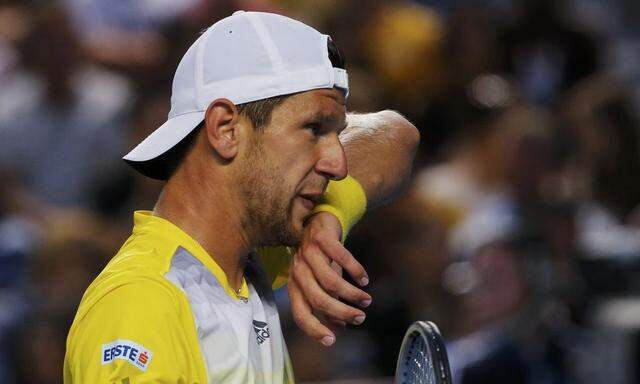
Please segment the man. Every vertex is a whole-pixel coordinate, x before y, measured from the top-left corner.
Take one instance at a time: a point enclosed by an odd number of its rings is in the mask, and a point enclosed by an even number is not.
[[[220,383],[292,383],[293,377],[271,290],[288,282],[294,317],[300,327],[328,347],[335,341],[335,334],[315,316],[321,313],[335,323],[362,324],[365,315],[361,308],[372,303],[369,294],[343,280],[328,261],[333,260],[364,286],[369,280],[363,268],[339,242],[366,209],[391,196],[407,177],[418,138],[417,129],[393,111],[367,115],[346,115],[347,77],[339,52],[328,37],[295,20],[267,13],[239,12],[214,24],[190,47],[176,70],[172,93],[172,108],[167,121],[124,158],[130,165],[150,177],[168,180],[152,212],[135,212],[133,234],[84,295],[68,337],[64,374],[66,383]]]

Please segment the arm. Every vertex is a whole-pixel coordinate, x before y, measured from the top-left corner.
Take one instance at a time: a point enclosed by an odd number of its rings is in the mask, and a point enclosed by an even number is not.
[[[367,196],[367,208],[371,209],[390,201],[395,198],[402,188],[408,182],[412,167],[413,158],[420,139],[420,135],[416,127],[395,111],[386,110],[377,113],[365,114],[351,114],[347,115],[348,127],[339,135],[347,157],[349,174],[361,184]]]
[[[198,342],[191,315],[183,310],[178,304],[183,299],[164,284],[147,278],[141,278],[116,287],[95,302],[83,317],[79,313],[69,334],[64,365],[64,384],[87,383],[119,383],[123,382],[140,383],[152,383],[205,382],[206,372],[199,352],[197,348]]]
[[[318,207],[319,212],[308,221],[302,243],[291,264],[288,287],[294,319],[300,328],[326,346],[333,344],[336,335],[315,316],[319,312],[336,324],[361,324],[366,314],[361,309],[345,304],[337,299],[341,298],[360,307],[367,307],[371,302],[371,296],[344,280],[341,275],[341,268],[345,269],[353,279],[362,286],[367,285],[369,279],[363,267],[341,243],[347,232],[359,217],[363,210],[352,206],[358,204],[359,199],[350,197],[362,192],[366,197],[362,203],[371,209],[393,199],[407,182],[410,174],[414,154],[419,141],[419,133],[413,125],[396,112],[384,111],[375,114],[348,114],[348,126],[340,136],[347,158],[350,176],[357,181],[331,181],[327,201]],[[344,215],[345,210],[352,214]]]

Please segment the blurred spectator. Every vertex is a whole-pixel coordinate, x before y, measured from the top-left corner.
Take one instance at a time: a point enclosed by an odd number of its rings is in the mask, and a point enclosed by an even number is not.
[[[15,336],[11,353],[16,374],[16,383],[32,384],[45,383],[57,384],[62,382],[61,370],[64,357],[68,324],[58,322],[56,318],[44,317],[37,317],[36,319],[24,321]],[[38,365],[33,363],[39,361]]]
[[[103,171],[113,166],[123,152],[123,124],[131,98],[129,83],[120,77],[93,66],[84,60],[75,34],[66,16],[61,10],[51,6],[37,10],[32,31],[23,44],[25,66],[26,70],[15,73],[0,91],[0,164],[13,169],[28,188],[39,198],[52,204],[63,206],[86,205],[90,198],[88,192],[93,184],[99,180]]]
[[[600,59],[595,38],[578,26],[570,17],[566,1],[550,0],[525,0],[520,3],[518,18],[513,25],[507,27],[502,38],[504,49],[503,70],[513,75],[519,85],[530,100],[542,103],[550,103],[556,100],[557,95],[573,86],[579,81],[596,72],[600,67]]]
[[[132,32],[151,31],[158,29],[159,25],[181,16],[195,6],[200,0],[184,0],[180,1],[162,0],[148,0],[144,1],[126,0],[118,0],[107,3],[96,0],[64,0],[64,4],[73,16],[84,38],[90,38],[100,36],[109,37],[109,33],[116,33],[120,31],[128,31]]]
[[[25,6],[20,0],[13,0],[11,1],[4,1],[0,6],[0,85],[5,81],[5,76],[9,75],[14,68],[18,61],[18,53],[15,46],[28,34],[31,26],[28,11]]]
[[[469,101],[471,105],[457,144],[451,147],[447,161],[425,169],[416,176],[417,192],[430,208],[430,212],[441,220],[447,226],[451,226],[472,210],[474,206],[490,196],[506,194],[522,200],[522,205],[533,204],[538,197],[537,187],[544,175],[548,156],[547,149],[551,136],[551,118],[543,111],[527,105],[516,105],[517,100],[512,89],[504,79],[495,75],[482,75],[472,82],[469,88]]]
[[[136,172],[131,172],[130,168],[123,161],[108,170],[102,182],[96,183],[91,194],[93,198],[91,207],[106,217],[123,224],[123,229],[128,230],[131,225],[133,211],[142,209],[151,210],[160,191],[162,182],[145,177]],[[140,97],[134,104],[130,120],[127,126],[131,129],[126,144],[131,148],[141,141],[158,127],[166,121],[166,117],[169,111],[169,104],[170,96],[163,91],[157,91]]]
[[[411,192],[391,206],[382,208],[370,216],[351,236],[348,246],[360,259],[372,278],[370,290],[375,300],[368,312],[367,322],[364,326],[379,346],[374,355],[376,365],[382,374],[389,375],[394,373],[399,344],[409,324],[416,319],[430,319],[443,327],[443,332],[450,333],[451,313],[449,304],[450,296],[443,291],[440,282],[440,276],[448,261],[448,251],[446,247],[446,233],[440,222],[429,215],[423,200]]]
[[[456,333],[463,336],[450,342],[448,348],[455,383],[527,383],[527,365],[511,333],[514,319],[518,311],[522,309],[528,291],[520,253],[510,242],[514,240],[519,229],[515,213],[507,201],[486,202],[469,215],[467,219],[455,228],[451,236],[451,247],[457,260],[444,271],[443,283],[448,290],[459,296],[457,306],[459,310]]]
[[[438,73],[440,87],[428,91],[420,98],[421,108],[417,115],[411,117],[417,121],[417,126],[422,127],[430,139],[421,141],[421,150],[416,160],[418,165],[424,165],[443,160],[449,147],[462,135],[466,136],[465,127],[476,118],[477,108],[469,103],[469,88],[474,79],[484,79],[483,75],[496,73],[499,65],[498,51],[499,43],[498,38],[499,27],[502,22],[487,3],[481,8],[472,2],[454,2],[448,14],[440,48],[441,62]],[[513,89],[509,89],[508,95],[503,93],[503,100],[497,99],[497,105],[489,105],[489,109],[499,107],[505,102],[513,102]],[[501,92],[500,83],[493,91]]]
[[[433,9],[413,2],[406,1],[376,2],[366,9],[360,9],[356,11],[369,18],[361,26],[355,46],[346,46],[345,51],[348,59],[355,54],[360,68],[367,71],[372,81],[363,75],[363,71],[356,71],[356,75],[366,82],[360,84],[354,83],[355,102],[361,103],[363,99],[357,98],[364,93],[369,97],[368,101],[375,101],[377,105],[381,105],[401,111],[424,133],[432,134],[433,141],[423,141],[416,157],[416,164],[421,166],[432,153],[426,151],[441,143],[439,126],[434,127],[433,122],[425,119],[435,99],[440,98],[442,92],[449,94],[446,90],[448,74],[443,54],[443,44],[445,36],[445,29],[443,17]],[[353,39],[347,36],[347,42]],[[361,108],[360,104],[356,104],[356,108]]]
[[[629,91],[618,81],[604,77],[595,77],[584,82],[573,90],[566,98],[565,113],[576,147],[570,159],[571,166],[568,171],[577,198],[581,203],[577,218],[580,248],[589,255],[603,257],[640,258],[640,224],[638,212],[640,205],[640,141],[638,121],[633,109]]]
[[[30,217],[29,213],[35,206],[25,210],[18,198],[26,195],[8,171],[0,170],[0,177],[3,181],[0,191],[0,377],[9,382],[13,382],[13,365],[9,357],[12,356],[12,335],[27,313],[30,307],[26,291],[30,282],[28,278],[28,273],[32,260],[30,256],[39,243],[41,235],[41,230],[35,217]]]
[[[384,100],[392,107],[400,108],[411,116],[423,108],[424,98],[436,93],[439,89],[442,69],[441,56],[441,44],[443,37],[443,29],[441,17],[431,9],[407,2],[393,2],[382,7],[370,21],[370,25],[363,38],[369,62],[377,76],[384,80],[383,86],[388,99]]]
[[[562,332],[567,333],[565,325],[556,318],[552,329],[548,329],[546,317],[560,305],[553,300],[546,276],[550,272],[554,279],[560,278],[549,263],[542,239],[531,241],[513,199],[497,198],[485,202],[475,208],[451,233],[450,245],[454,258],[443,274],[443,285],[453,296],[456,310],[454,338],[447,344],[455,382],[467,384],[478,383],[563,383],[571,379],[572,375],[566,356],[568,352],[563,344],[564,337],[556,338],[557,328],[564,328]]]
[[[90,283],[105,266],[115,248],[121,235],[112,237],[108,228],[99,219],[89,212],[80,212],[69,211],[55,215],[44,229],[45,235],[40,246],[33,255],[30,274],[35,297],[33,304],[39,313],[60,319],[72,320],[74,314],[82,295]]]
[[[127,0],[118,0],[106,2],[97,0],[64,0],[63,2],[79,32],[80,42],[92,58],[99,62],[113,66],[122,67],[138,66],[147,68],[161,61],[167,50],[167,42],[161,34],[161,27],[182,16],[193,8],[201,0],[183,0],[179,1],[165,0],[147,0],[143,1]]]
[[[33,255],[29,276],[31,281],[28,304],[29,313],[21,317],[17,330],[10,340],[13,347],[9,355],[13,361],[17,383],[62,383],[61,371],[64,357],[67,333],[81,297],[89,284],[106,264],[117,244],[122,240],[120,232],[114,236],[110,229],[89,213],[79,212],[63,212],[51,217],[49,224],[43,227],[44,236],[38,248]],[[42,359],[42,364],[32,364]]]

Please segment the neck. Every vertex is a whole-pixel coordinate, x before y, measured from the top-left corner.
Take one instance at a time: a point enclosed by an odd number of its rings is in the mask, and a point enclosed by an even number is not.
[[[188,234],[200,244],[221,268],[225,273],[232,288],[237,289],[241,288],[245,261],[249,252],[253,248],[242,227],[241,220],[242,211],[238,205],[237,199],[232,199],[230,193],[224,186],[230,183],[219,182],[210,182],[214,178],[196,170],[180,168],[176,173],[166,184],[154,208],[153,214],[168,220]]]

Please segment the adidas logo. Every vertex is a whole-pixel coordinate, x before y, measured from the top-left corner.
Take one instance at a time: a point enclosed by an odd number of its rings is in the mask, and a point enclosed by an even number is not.
[[[269,338],[270,335],[267,323],[255,320],[253,320],[253,327],[257,337],[257,341],[260,346],[265,340]]]

